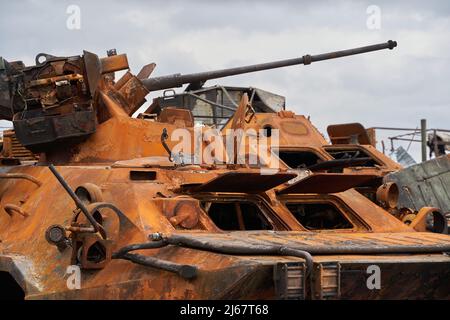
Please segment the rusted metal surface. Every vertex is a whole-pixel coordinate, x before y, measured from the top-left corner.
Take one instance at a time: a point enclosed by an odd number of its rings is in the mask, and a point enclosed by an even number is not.
[[[336,193],[345,191],[352,188],[358,187],[362,185],[370,183],[377,179],[376,175],[346,174],[319,173],[315,173],[281,190],[277,191],[280,194],[310,193]]]
[[[385,283],[389,284],[389,289],[385,290],[369,290],[363,283],[361,286],[361,280],[365,279],[368,267],[373,264],[373,262],[357,264],[341,264],[341,292],[340,299],[352,299],[352,297],[357,296],[361,299],[388,299],[403,300],[413,296],[417,299],[446,299],[445,286],[448,286],[448,280],[450,276],[448,269],[448,263],[429,263],[427,260],[420,263],[376,263],[380,267],[381,279],[381,283]],[[427,285],[423,287],[418,284],[426,278]]]
[[[194,125],[194,117],[193,119],[192,113],[187,110],[183,109],[171,108],[173,107],[167,107],[162,110],[158,117],[158,121],[166,123],[168,123],[176,125],[176,124],[180,127],[193,127]]]
[[[330,146],[308,119],[285,110],[275,113],[256,113],[247,94],[242,95],[235,121],[229,121],[225,128],[280,129],[281,148],[287,152],[308,152],[315,157],[304,157],[309,164],[297,162],[295,166],[279,165],[280,172],[272,175],[261,175],[261,170],[269,168],[265,163],[251,166],[224,161],[192,163],[175,162],[174,142],[167,138],[176,130],[182,128],[192,134],[195,128],[187,110],[168,109],[150,120],[130,118],[130,114],[141,104],[146,91],[140,86],[167,85],[165,78],[146,79],[155,67],[150,65],[136,77],[127,73],[115,83],[111,72],[128,67],[126,59],[113,53],[104,58],[85,52],[83,57],[60,58],[44,55],[47,60],[38,64],[46,76],[28,81],[45,80],[36,82],[34,98],[43,98],[49,91],[49,83],[61,86],[59,95],[45,97],[46,106],[59,121],[63,115],[73,115],[75,105],[86,103],[95,110],[95,131],[85,135],[85,140],[54,148],[55,142],[49,143],[37,164],[1,168],[4,179],[0,179],[0,227],[0,271],[9,273],[22,288],[26,299],[262,299],[288,298],[303,299],[424,298],[449,299],[450,235],[423,231],[425,219],[408,226],[352,188],[369,182],[399,168],[369,146],[361,145]],[[368,166],[341,166],[338,172],[332,172],[336,167],[317,167],[313,175],[307,169],[310,165],[345,159],[348,154],[358,157],[361,152],[372,160]],[[290,63],[305,63],[396,46],[392,41],[385,44],[298,59]],[[382,290],[372,291],[367,287],[367,265],[378,264],[382,270]],[[59,98],[68,95],[66,84],[53,82],[64,73],[84,76],[68,81],[78,98],[68,104]],[[81,267],[81,288],[72,291],[67,284],[67,266]],[[181,78],[171,76],[170,81],[202,81],[222,75],[224,71]],[[278,63],[226,71],[230,74],[280,66]],[[19,104],[14,112],[24,115]],[[187,159],[194,153],[182,156]]]
[[[109,56],[101,59],[100,58],[101,68],[101,73],[103,74],[118,71],[124,70],[129,68],[128,62],[126,54],[122,54],[118,55],[116,54],[114,55],[107,55]]]
[[[22,179],[30,181],[38,186],[40,186],[43,184],[39,180],[30,175],[26,174],[16,173],[1,173],[0,175],[0,179]]]
[[[441,212],[439,208],[427,207],[422,207],[419,211],[414,219],[410,224],[411,227],[418,231],[431,231],[439,233],[448,233],[448,223],[445,215]]]
[[[376,198],[377,196],[377,201],[385,208],[395,209],[396,208],[398,204],[399,190],[397,184],[396,184],[392,182],[388,183],[385,183],[377,189]]]
[[[157,77],[142,81],[149,91],[153,91],[180,86],[187,83],[203,83],[208,80],[246,73],[259,71],[301,64],[307,65],[313,62],[337,58],[343,57],[379,50],[388,49],[392,49],[397,46],[397,42],[389,40],[388,42],[379,44],[352,49],[316,55],[306,55],[300,58],[289,59],[266,63],[247,66],[227,69],[218,70],[192,74],[183,75],[179,74],[169,76]]]
[[[237,256],[231,252],[220,253],[222,246],[250,249],[254,246],[274,245],[309,252],[314,260],[324,254],[346,255],[345,261],[350,267],[360,265],[357,258],[353,264],[351,256],[365,254],[367,259],[376,259],[386,253],[411,254],[420,260],[424,254],[430,258],[426,262],[433,265],[433,260],[439,257],[439,265],[446,261],[442,253],[450,250],[450,238],[444,235],[429,233],[419,233],[406,226],[356,192],[348,191],[335,195],[344,203],[352,208],[369,227],[370,233],[365,227],[358,232],[316,232],[304,231],[289,219],[289,213],[281,206],[272,206],[276,213],[286,224],[285,230],[274,233],[261,231],[223,232],[214,228],[214,224],[200,223],[189,229],[174,224],[164,212],[170,207],[157,205],[159,191],[168,196],[172,194],[171,187],[176,187],[180,181],[190,181],[192,177],[209,181],[220,173],[209,170],[202,173],[165,168],[140,169],[156,171],[157,181],[149,182],[128,179],[132,168],[61,166],[56,168],[73,189],[87,182],[102,186],[103,201],[112,202],[120,209],[130,222],[129,228],[123,228],[124,222],[120,223],[115,216],[102,209],[103,224],[115,251],[134,243],[147,243],[150,235],[156,231],[173,238],[172,244],[138,253],[144,257],[125,257],[128,261],[114,259],[96,271],[95,277],[83,272],[83,288],[76,293],[65,288],[64,269],[60,267],[73,263],[70,247],[59,253],[59,249],[48,244],[42,236],[32,243],[28,243],[29,234],[44,234],[47,226],[57,224],[64,224],[75,206],[46,166],[31,167],[25,166],[13,170],[34,176],[44,182],[39,191],[26,181],[10,180],[0,186],[1,202],[15,203],[23,197],[28,197],[22,207],[31,213],[26,220],[19,216],[0,215],[1,255],[19,254],[33,266],[33,275],[38,276],[37,289],[27,291],[27,298],[110,299],[159,298],[182,299],[246,297],[251,298],[274,298],[273,266],[281,261],[296,261],[293,257],[276,257],[270,254],[263,258],[260,253],[253,257]],[[161,271],[159,260],[181,265],[190,265],[198,268],[197,278],[188,281],[171,271]],[[179,198],[173,197],[161,199],[175,206],[180,201],[187,201],[186,196]],[[184,238],[195,241],[194,248],[178,247]],[[341,288],[350,286],[341,272]],[[428,278],[416,281],[416,286],[424,286]],[[211,250],[197,246],[195,243],[207,243]],[[203,219],[209,220],[200,207],[196,207]],[[164,289],[168,282],[172,283],[174,290]],[[146,266],[151,258],[157,259],[156,265],[151,263]],[[386,290],[395,296],[395,290],[390,287]],[[345,298],[349,291],[341,289]],[[291,199],[301,197],[286,195]],[[439,297],[428,292],[429,297]],[[46,223],[38,223],[45,217]],[[126,287],[128,294],[121,293]],[[322,202],[329,196],[324,195]],[[318,196],[309,196],[314,200]],[[53,199],[52,204],[46,199]],[[133,259],[140,262],[134,264]]]
[[[67,115],[50,117],[42,115],[28,119],[26,118],[14,121],[14,125],[16,136],[23,145],[34,152],[40,152],[49,148],[55,148],[59,143],[78,142],[85,140],[87,136],[95,132],[96,122],[95,111],[87,109],[78,111]]]
[[[35,161],[38,157],[29,150],[24,147],[18,140],[14,131],[12,129],[3,131],[2,149],[0,153],[0,163],[5,164],[10,163],[14,163],[15,160],[17,165],[21,161]]]
[[[372,143],[365,128],[359,123],[348,123],[350,124],[328,125],[327,130],[328,134],[333,145],[334,144],[361,144],[368,145]]]
[[[241,128],[246,129],[251,128],[256,130],[268,127],[279,130],[280,144],[278,151],[281,162],[293,169],[302,171],[307,170],[311,171],[317,175],[308,177],[297,185],[289,186],[285,189],[289,192],[308,192],[335,192],[342,191],[337,186],[344,186],[355,187],[373,201],[382,206],[400,220],[409,223],[416,217],[419,210],[426,205],[441,208],[444,213],[448,211],[447,205],[450,201],[446,195],[445,170],[450,162],[449,158],[441,158],[435,169],[428,165],[431,181],[417,183],[417,179],[421,179],[427,174],[415,172],[417,178],[407,178],[414,169],[402,169],[401,165],[395,162],[372,146],[365,130],[360,124],[341,125],[331,126],[331,140],[336,139],[335,144],[329,145],[307,118],[287,112],[277,113],[256,113],[253,119],[248,123],[241,121]],[[307,182],[327,174],[331,176],[336,175],[336,181],[318,181],[315,189],[311,186],[301,187]],[[397,186],[401,195],[393,196],[386,186],[384,182],[395,182],[402,177],[405,181]],[[358,185],[357,181],[365,176],[372,176],[372,180]],[[223,130],[230,128],[239,115],[238,112]],[[362,175],[353,181],[352,176]],[[414,205],[412,200],[421,202]],[[411,194],[413,190],[417,197]]]
[[[399,189],[399,193],[398,206],[418,210],[422,207],[427,206],[432,206],[440,208],[445,213],[450,212],[450,193],[449,189],[450,183],[450,154],[418,164],[390,174],[385,177],[385,181],[390,182],[395,182]]]

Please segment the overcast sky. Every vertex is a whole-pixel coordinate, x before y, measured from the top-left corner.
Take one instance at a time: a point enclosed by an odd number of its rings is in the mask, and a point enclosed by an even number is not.
[[[0,55],[9,61],[22,60],[28,65],[33,64],[36,53],[44,52],[60,56],[81,54],[83,49],[104,55],[107,49],[116,48],[118,53],[127,53],[132,72],[137,73],[144,64],[151,62],[158,63],[154,75],[196,72],[263,62],[356,47],[391,40],[398,41],[398,48],[351,57],[315,63],[309,66],[297,66],[216,80],[207,83],[257,87],[286,96],[287,108],[299,114],[310,115],[314,124],[325,134],[328,123],[360,122],[367,127],[375,126],[418,127],[422,118],[426,118],[430,127],[450,129],[450,1],[339,1],[158,1],[70,1],[30,0],[26,1],[2,1],[0,13]],[[66,11],[69,5],[78,5],[81,11],[80,29],[68,29],[66,25],[69,15]],[[374,11],[367,12],[369,5],[376,5],[380,10],[380,28],[368,28],[367,21],[372,21]],[[419,160],[420,146],[414,143],[410,150],[415,158]],[[379,140],[393,133],[379,132]],[[157,94],[149,94],[148,101]]]

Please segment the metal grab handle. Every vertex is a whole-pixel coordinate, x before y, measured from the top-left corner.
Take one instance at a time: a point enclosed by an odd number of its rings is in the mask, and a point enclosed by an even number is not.
[[[14,211],[15,212],[26,218],[27,217],[30,215],[20,207],[16,205],[12,204],[6,204],[4,205],[4,209],[11,217]]]
[[[32,176],[27,174],[21,173],[3,173],[1,174],[0,175],[0,179],[22,179],[27,180],[37,185],[37,186],[41,186],[43,184],[39,180]]]

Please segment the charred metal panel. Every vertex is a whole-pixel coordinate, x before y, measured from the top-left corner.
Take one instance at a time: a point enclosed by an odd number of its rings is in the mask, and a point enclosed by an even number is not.
[[[326,299],[336,299],[340,298],[340,276],[341,272],[340,268],[340,264],[336,262],[327,262],[325,263],[321,263],[315,264],[313,272],[313,283],[312,290],[313,288],[312,298],[321,300]]]
[[[11,120],[13,115],[11,105],[11,99],[10,84],[8,76],[8,63],[0,56],[0,118],[3,119]]]
[[[421,208],[430,206],[439,208],[446,213],[450,212],[450,156],[443,156],[415,165],[411,166],[402,170],[389,174],[384,178],[385,182],[394,182],[398,185],[399,193],[398,208],[410,208],[418,211]]]
[[[20,142],[26,147],[35,152],[40,152],[46,150],[59,142],[79,142],[85,139],[96,130],[96,116],[94,110],[83,110],[63,115],[34,117],[30,119],[18,119],[13,122],[16,135]]]
[[[450,300],[450,262],[429,262],[424,261],[415,263],[414,262],[362,263],[341,263],[341,282],[340,280],[341,299],[359,299],[363,300],[372,299],[393,299],[397,300],[406,299],[431,299],[435,300],[439,299],[446,300]],[[372,264],[380,268],[380,290],[367,285],[368,279],[371,274],[368,269]]]
[[[14,130],[5,130],[3,133],[3,149],[0,154],[2,158],[1,163],[8,159],[11,160],[15,159],[19,160],[32,161],[37,159],[37,156],[27,149],[20,143],[16,137]]]
[[[118,91],[119,95],[122,99],[121,104],[125,110],[126,113],[131,116],[142,104],[146,102],[145,97],[148,93],[147,89],[143,86],[140,80],[137,77],[133,76],[123,85],[122,85]]]
[[[86,67],[87,78],[91,95],[93,96],[97,88],[99,82],[101,78],[101,64],[100,60],[96,54],[86,51],[83,52],[84,59],[85,69]]]

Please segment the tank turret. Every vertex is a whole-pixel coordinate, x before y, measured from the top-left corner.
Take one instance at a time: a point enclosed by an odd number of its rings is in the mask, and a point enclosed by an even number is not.
[[[106,58],[100,58],[95,54],[85,51],[82,56],[58,57],[42,53],[36,55],[36,65],[27,67],[20,61],[8,62],[0,57],[0,119],[12,120],[17,137],[22,144],[34,152],[43,152],[60,147],[79,143],[96,131],[97,125],[116,115],[132,116],[145,101],[145,96],[150,92],[189,84],[187,91],[198,89],[208,80],[241,74],[301,64],[307,65],[314,62],[396,47],[396,42],[391,40],[385,43],[315,55],[304,55],[303,57],[241,67],[182,75],[180,74],[149,78],[156,64],[148,64],[135,76],[128,71],[121,79],[115,81],[113,72],[130,69],[125,54],[117,54],[115,50],[109,50]]]

